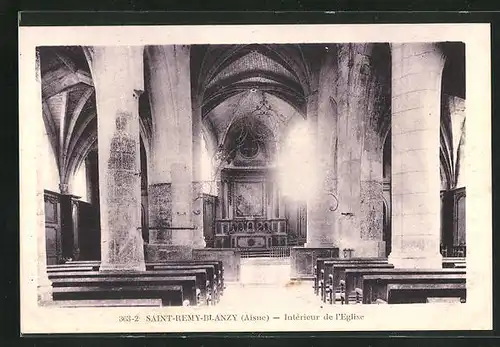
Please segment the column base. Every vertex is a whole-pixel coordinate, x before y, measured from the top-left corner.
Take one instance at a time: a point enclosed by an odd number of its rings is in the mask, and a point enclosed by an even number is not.
[[[311,242],[307,242],[302,246],[305,248],[338,248],[337,246],[332,243],[321,243]]]
[[[145,263],[132,264],[128,263],[122,264],[111,263],[105,264],[107,263],[101,263],[101,265],[99,271],[146,271]]]
[[[346,250],[346,253],[350,254],[350,257],[385,257],[385,242],[376,240],[350,240],[350,242],[342,244],[339,248],[340,253],[340,257],[343,257],[344,250]]]
[[[388,258],[388,262],[394,265],[395,268],[410,269],[442,269],[442,255],[438,253],[423,255],[421,253],[417,254],[412,254],[398,253],[392,252]]]
[[[202,249],[206,247],[206,242],[203,236],[202,238],[200,238],[193,240],[193,248]]]
[[[192,247],[188,246],[177,246],[166,244],[156,243],[158,244],[150,244],[146,245],[146,254],[145,254],[147,262],[159,262],[169,260],[188,260],[192,259]]]
[[[44,306],[48,304],[53,302],[52,289],[52,287],[49,281],[47,279],[47,283],[42,284],[37,287],[37,295],[38,305],[40,306]]]

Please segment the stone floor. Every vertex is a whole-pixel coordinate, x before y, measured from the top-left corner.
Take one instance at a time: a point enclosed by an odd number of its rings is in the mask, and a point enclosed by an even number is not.
[[[289,259],[266,258],[250,258],[241,260],[241,269],[240,282],[230,282],[226,284],[226,290],[217,307],[230,309],[235,308],[239,309],[247,307],[251,308],[260,307],[271,307],[275,309],[295,307],[317,307],[321,306],[321,302],[318,297],[314,295],[312,287],[313,283],[309,281],[300,282],[296,281],[290,281],[290,263]]]

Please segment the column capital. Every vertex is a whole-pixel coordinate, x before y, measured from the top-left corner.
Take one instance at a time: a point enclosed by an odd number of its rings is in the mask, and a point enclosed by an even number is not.
[[[60,194],[67,195],[69,194],[69,188],[67,183],[60,183],[59,186]]]

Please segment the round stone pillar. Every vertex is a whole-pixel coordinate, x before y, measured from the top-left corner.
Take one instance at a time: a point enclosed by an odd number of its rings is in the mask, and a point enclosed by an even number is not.
[[[442,267],[442,257],[440,253],[440,180],[439,139],[440,131],[441,79],[445,59],[437,44],[429,43],[410,43],[408,44],[392,44],[392,251],[388,260],[397,268],[423,268],[436,269]]]
[[[143,242],[140,228],[141,224],[140,152],[138,99],[143,89],[143,47],[139,46],[96,47],[86,48],[90,59],[93,79],[96,91],[98,134],[98,148],[101,233],[101,270],[145,270]]]
[[[377,103],[380,96],[378,73],[372,63],[372,57],[375,44],[363,43],[338,44],[338,68],[337,91],[336,96],[338,117],[337,121],[336,172],[338,192],[339,206],[336,216],[338,221],[339,235],[339,247],[343,250],[352,250],[350,255],[360,257],[372,257],[381,256],[385,248],[382,239],[382,215],[383,211],[382,182],[382,149],[380,137],[377,127],[378,122]]]
[[[192,153],[193,197],[193,224],[194,228],[193,235],[193,248],[204,248],[206,245],[204,238],[203,228],[204,212],[204,206],[203,189],[204,183],[202,180],[202,122],[201,105],[195,100],[192,101]]]
[[[335,243],[333,212],[331,210],[331,181],[329,165],[332,162],[329,160],[330,152],[330,139],[328,135],[328,130],[334,131],[328,125],[325,114],[319,114],[319,93],[317,92],[308,97],[307,104],[307,111],[309,134],[310,141],[312,141],[311,147],[314,166],[313,171],[314,177],[304,179],[312,179],[311,192],[307,202],[307,238],[306,247],[333,247]]]
[[[148,255],[153,260],[161,260],[157,256],[167,248],[180,250],[183,255],[187,256],[194,244],[195,228],[193,224],[193,215],[198,212],[193,210],[193,113],[191,97],[189,46],[176,45],[166,46],[147,46],[146,51],[149,63],[149,88],[152,117],[154,126],[152,140],[149,191],[149,204],[150,236],[151,234]]]

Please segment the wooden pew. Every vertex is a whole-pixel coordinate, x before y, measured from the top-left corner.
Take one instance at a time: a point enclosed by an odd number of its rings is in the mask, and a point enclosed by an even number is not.
[[[162,299],[108,299],[106,300],[70,300],[58,301],[57,307],[73,308],[82,307],[162,307]]]
[[[212,278],[214,282],[213,290],[216,294],[213,300],[218,300],[219,297],[223,295],[224,288],[223,269],[221,261],[167,261],[169,262],[149,263],[146,264],[146,270],[158,270],[163,269],[166,267],[176,266],[180,269],[184,267],[202,267],[206,268],[208,272],[213,272]]]
[[[206,275],[203,281],[204,285],[202,291],[202,296],[207,299],[209,304],[213,304],[217,303],[220,299],[220,292],[218,288],[217,282],[217,278],[214,274],[215,270],[213,265],[159,265],[151,269],[147,270],[148,273],[153,272],[157,273],[161,273],[165,271],[174,271],[182,273],[190,273],[195,270],[202,271]]]
[[[388,258],[382,257],[357,257],[355,258],[319,258],[316,260],[316,264],[314,268],[314,291],[316,295],[319,295],[319,281],[321,270],[323,269],[323,265],[325,261],[331,261],[335,260],[340,261],[365,261],[369,260],[375,262],[384,263],[388,263]],[[448,268],[457,267],[464,268],[466,263],[466,257],[444,257],[443,260],[443,268]]]
[[[69,301],[73,303],[78,300],[82,300],[86,302],[93,300],[105,301],[109,300],[146,299],[161,299],[162,306],[181,306],[183,303],[183,287],[180,285],[151,285],[110,287],[100,286],[77,285],[65,287],[53,287],[52,292],[54,301]]]
[[[219,288],[222,292],[224,288],[224,270],[222,261],[218,260],[170,260],[166,261],[150,263],[146,263],[146,269],[151,268],[155,268],[158,266],[175,264],[176,265],[214,265],[215,269]]]
[[[369,304],[373,303],[378,299],[380,299],[388,302],[388,286],[391,284],[418,284],[422,285],[431,284],[447,284],[460,283],[465,284],[466,280],[466,274],[455,273],[451,274],[425,273],[415,273],[409,274],[393,273],[391,274],[363,275],[363,289],[361,290],[363,299],[363,304]]]
[[[442,261],[443,265],[443,268],[465,268],[466,266],[466,258],[464,257],[444,257]]]
[[[320,295],[322,293],[320,288],[321,284],[321,279],[324,273],[324,265],[325,261],[335,261],[358,262],[388,263],[388,259],[383,257],[357,257],[355,258],[318,258],[315,265],[314,270],[314,291],[316,295]],[[466,257],[444,257],[443,260],[443,268],[466,268]]]
[[[162,298],[162,305],[181,305],[185,300],[189,300],[190,305],[197,305],[196,280],[196,276],[138,276],[134,274],[115,276],[108,274],[104,276],[96,276],[95,274],[87,277],[72,277],[54,278],[51,280],[53,289],[53,296],[54,300],[76,300],[137,299],[149,299]],[[180,292],[177,288],[181,288]]]
[[[358,268],[374,268],[393,269],[393,264],[367,261],[345,262],[345,261],[340,262],[334,261],[326,261],[324,265],[325,266],[324,279],[326,285],[326,289],[323,293],[322,300],[324,303],[328,302],[332,305],[335,301],[335,296],[338,287],[340,293],[341,280],[344,280],[345,274],[345,269]]]
[[[216,268],[216,274],[220,283],[221,289],[223,289],[224,281],[224,271],[222,261],[214,260],[165,260],[167,261],[155,262],[146,262],[146,269],[153,269],[158,266],[169,264],[191,264],[195,265],[204,264],[213,264]],[[98,271],[101,261],[97,260],[91,260],[89,261],[70,261],[60,265],[69,266],[93,266]],[[54,266],[60,266],[59,264]]]
[[[316,260],[316,264],[314,268],[314,291],[316,295],[321,294],[321,287],[320,289],[322,275],[324,274],[324,265],[325,261],[351,262],[355,263],[360,262],[387,263],[387,258],[376,258],[359,257],[355,258],[319,258]],[[324,288],[324,282],[323,285]]]
[[[205,261],[196,261],[186,260],[184,261],[170,261],[151,263],[146,263],[146,267],[147,271],[156,270],[182,270],[187,271],[191,269],[201,269],[205,268],[207,273],[207,279],[203,281],[203,285],[200,285],[201,297],[205,300],[207,297],[210,304],[214,304],[218,302],[223,292],[223,269],[222,262],[209,260]],[[71,261],[67,263],[54,266],[50,271],[54,271],[58,270],[65,271],[70,271],[74,269],[78,271],[90,271],[89,266],[96,271],[100,268],[100,261]],[[209,282],[207,286],[207,281]]]
[[[166,265],[206,265],[210,264],[215,266],[215,275],[214,279],[217,283],[217,291],[219,296],[223,294],[224,288],[224,271],[222,261],[214,260],[169,260],[167,261],[146,263],[146,270],[150,270]],[[98,271],[101,263],[99,260],[92,260],[90,261],[70,261],[61,265],[68,266],[93,266],[94,270]]]
[[[156,270],[143,273],[136,274],[136,277],[141,278],[145,276],[148,277],[167,277],[190,276],[196,276],[196,286],[197,298],[196,302],[199,304],[208,305],[213,304],[213,300],[211,298],[214,294],[211,290],[210,282],[206,270],[201,268],[197,269],[187,268],[179,269],[172,268],[159,271]],[[53,272],[48,274],[49,280],[69,278],[89,278],[87,277],[102,278],[108,277],[111,275],[107,272],[90,271],[88,272],[72,272],[63,271],[59,272]],[[134,276],[134,273],[126,272],[113,272],[112,277],[129,277]]]
[[[388,298],[387,303],[390,304],[419,303],[427,303],[429,298],[458,298],[458,302],[466,302],[466,282],[461,283],[405,283],[389,284],[387,289],[388,293]]]
[[[99,271],[98,267],[90,266],[72,266],[68,267],[62,266],[57,266],[59,267],[55,267],[47,268],[47,272],[48,274],[56,272],[80,272]]]
[[[351,294],[355,293],[356,298],[355,303],[361,302],[363,289],[363,276],[368,275],[382,275],[399,274],[403,275],[408,274],[464,274],[466,273],[465,269],[450,268],[433,270],[423,269],[412,269],[368,268],[350,268],[345,270],[345,277],[342,284],[343,291],[342,291],[341,295],[345,304],[349,304],[351,300],[350,299]]]

